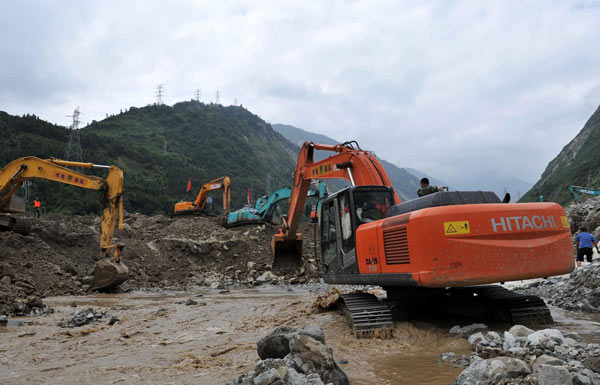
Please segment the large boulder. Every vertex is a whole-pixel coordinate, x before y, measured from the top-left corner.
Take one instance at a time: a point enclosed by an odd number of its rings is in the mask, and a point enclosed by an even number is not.
[[[513,336],[518,337],[527,337],[535,331],[522,325],[513,325],[509,330],[509,331]]]
[[[572,385],[572,380],[570,375],[568,371],[565,367],[559,366],[549,365],[543,364],[539,366],[538,373],[538,381],[539,385]]]
[[[292,337],[289,344],[291,352],[286,358],[286,360],[292,362],[299,372],[306,374],[316,373],[320,376],[324,383],[331,383],[334,385],[349,385],[349,381],[344,371],[338,366],[333,357],[332,349],[327,347],[325,344],[307,335],[303,335],[299,334]]]
[[[467,368],[461,372],[454,382],[454,385],[488,385],[495,384],[503,378],[515,378],[528,375],[531,371],[525,362],[520,359],[502,356],[483,360],[476,360]]]
[[[325,339],[323,331],[318,326],[311,325],[304,329],[299,329],[292,327],[285,326],[278,328],[257,342],[258,354],[261,359],[274,358],[283,358],[290,353],[290,340],[294,337],[300,335],[306,335],[325,344]]]

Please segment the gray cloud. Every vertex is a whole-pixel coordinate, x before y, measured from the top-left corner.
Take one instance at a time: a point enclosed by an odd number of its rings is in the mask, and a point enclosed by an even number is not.
[[[558,0],[529,2],[437,1],[424,2],[370,1],[259,2],[187,1],[164,2],[150,1],[39,1],[0,2],[0,50],[0,109],[14,114],[35,113],[53,122],[67,125],[71,111],[80,104],[84,120],[100,119],[123,108],[153,103],[155,84],[165,84],[167,104],[192,98],[195,89],[202,89],[203,101],[211,101],[219,89],[223,105],[233,103],[234,98],[268,121],[290,124],[341,139],[355,139],[385,159],[448,179],[492,173],[536,181],[545,166],[579,130],[600,102],[600,40],[600,9],[598,1],[564,2]]]

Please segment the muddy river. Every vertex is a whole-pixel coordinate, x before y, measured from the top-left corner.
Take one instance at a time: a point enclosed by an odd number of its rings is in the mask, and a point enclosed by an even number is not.
[[[429,384],[450,384],[462,369],[448,363],[438,363],[439,354],[449,351],[469,355],[470,349],[465,339],[448,336],[449,321],[418,321],[410,323],[397,323],[393,340],[356,339],[342,316],[335,312],[312,314],[309,309],[316,295],[304,289],[263,288],[228,291],[164,292],[159,293],[135,292],[125,294],[53,297],[44,301],[56,310],[51,316],[21,318],[25,326],[0,328],[0,381],[4,384],[147,384],[223,384],[254,368],[257,358],[256,341],[280,325],[303,327],[313,323],[323,328],[328,346],[333,348],[334,356],[348,375],[352,384],[376,385]],[[559,328],[577,331],[588,342],[599,342],[600,320],[552,309]],[[97,310],[106,311],[121,320],[108,326],[108,318],[81,327],[65,329],[56,326],[58,321],[90,306]],[[182,302],[191,298],[199,305],[186,306]]]

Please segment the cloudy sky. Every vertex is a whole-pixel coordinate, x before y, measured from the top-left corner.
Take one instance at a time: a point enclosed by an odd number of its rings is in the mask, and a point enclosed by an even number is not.
[[[394,0],[316,1],[41,1],[8,0],[0,2],[0,109],[12,114],[33,113],[56,124],[69,125],[71,111],[79,105],[84,123],[131,106],[143,106],[155,101],[156,84],[164,84],[166,104],[194,98],[195,89],[201,89],[201,101],[214,101],[217,90],[224,106],[237,101],[269,122],[288,124],[343,140],[354,139],[383,158],[402,166],[414,167],[446,180],[485,175],[513,176],[535,183],[549,161],[573,138],[600,103],[600,1],[398,1]]]

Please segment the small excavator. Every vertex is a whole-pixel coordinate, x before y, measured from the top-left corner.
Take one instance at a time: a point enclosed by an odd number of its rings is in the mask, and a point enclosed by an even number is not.
[[[344,294],[342,298],[357,334],[379,328],[393,328],[392,320],[405,319],[417,308],[437,309],[443,307],[464,308],[463,300],[468,297],[467,306],[474,317],[484,317],[513,323],[540,324],[553,322],[549,310],[540,297],[517,294],[498,285],[489,284],[566,274],[574,269],[570,226],[564,209],[556,203],[503,203],[493,192],[471,191],[443,191],[401,203],[384,168],[372,153],[362,150],[355,141],[336,145],[325,145],[306,142],[299,153],[288,214],[271,243],[273,254],[273,270],[279,272],[293,271],[302,264],[302,234],[297,232],[300,216],[311,180],[340,178],[348,180],[352,185],[324,198],[319,215],[322,272],[325,282],[332,284],[359,285],[379,285],[387,292],[385,304],[369,293]],[[330,151],[334,154],[318,162],[314,161],[314,150]]]
[[[100,191],[100,199],[103,207],[101,225],[100,254],[102,259],[97,262],[94,271],[94,276],[90,284],[90,290],[96,290],[114,288],[127,280],[129,272],[127,267],[119,259],[124,246],[120,244],[113,244],[112,239],[118,217],[118,227],[121,231],[123,227],[123,171],[115,166],[105,166],[88,163],[66,161],[53,158],[45,159],[30,156],[17,159],[13,161],[0,170],[0,212],[9,213],[25,212],[25,200],[15,196],[15,192],[19,189],[26,180],[37,179],[44,179],[58,182],[87,189]],[[0,230],[14,231],[25,235],[29,233],[32,224],[12,216],[4,215],[0,218]],[[95,176],[85,175],[65,167],[94,168],[101,168],[110,169],[105,179]]]
[[[266,223],[276,224],[274,221],[274,212],[277,205],[281,202],[289,199],[292,191],[291,187],[283,187],[278,189],[268,196],[264,196],[257,199],[255,207],[246,207],[229,213],[224,227],[233,227],[251,224]],[[323,182],[319,182],[316,189],[310,189],[306,197],[324,198],[327,194],[326,186]],[[313,221],[316,217],[317,210],[310,209],[309,215]],[[315,207],[320,207],[320,201]]]
[[[194,202],[180,202],[175,204],[173,216],[196,214],[204,214],[206,207],[208,195],[209,192],[214,190],[223,189],[223,208],[226,216],[228,214],[230,209],[231,187],[230,179],[227,175],[213,180],[204,184],[200,190]]]

